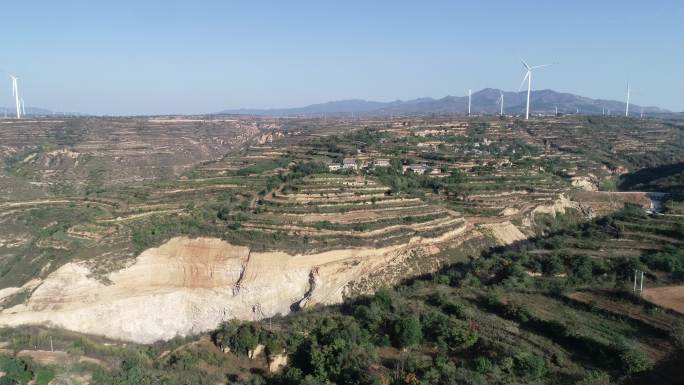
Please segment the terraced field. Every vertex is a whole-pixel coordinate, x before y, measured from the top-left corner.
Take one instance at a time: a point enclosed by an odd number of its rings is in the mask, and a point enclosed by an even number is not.
[[[20,122],[3,132],[0,217],[0,322],[42,323],[56,300],[63,310],[49,318],[66,329],[98,333],[104,326],[111,337],[145,342],[206,331],[228,318],[258,321],[283,313],[337,303],[425,274],[469,310],[459,317],[481,336],[475,351],[458,357],[466,363],[484,357],[511,372],[510,362],[497,361],[496,354],[508,355],[518,366],[540,355],[554,379],[578,379],[592,363],[587,357],[607,359],[599,368],[620,379],[619,371],[634,351],[645,352],[644,365],[661,365],[680,348],[669,338],[680,319],[669,313],[653,313],[642,300],[626,297],[622,287],[631,268],[645,269],[648,289],[680,284],[671,262],[682,244],[681,198],[677,192],[677,167],[666,166],[684,161],[681,130],[667,122],[575,117],[522,121],[506,118],[416,118],[397,120],[302,119],[261,119],[238,117],[228,119],[138,118]],[[422,312],[435,304],[418,283],[406,304]],[[669,195],[615,191],[620,186],[660,186],[666,180]],[[160,309],[156,314],[169,322],[163,332],[145,315],[152,305]],[[400,360],[401,350],[384,346],[379,355],[385,363]],[[179,315],[168,314],[176,308],[191,309]],[[501,371],[486,374],[494,383]],[[245,366],[267,368],[270,362]],[[212,347],[204,340],[203,351]]]
[[[327,121],[299,119],[263,120],[163,119],[106,120],[84,119],[8,122],[3,133],[3,186],[10,187],[1,206],[3,257],[8,263],[0,279],[16,286],[42,270],[43,277],[69,259],[98,259],[97,268],[103,272],[122,266],[139,252],[174,235],[212,235],[257,248],[312,252],[342,247],[383,246],[421,239],[447,240],[463,232],[477,231],[506,243],[543,231],[550,219],[569,210],[586,219],[620,209],[627,202],[647,207],[652,203],[644,195],[591,192],[629,166],[657,161],[654,149],[676,158],[681,141],[669,125],[649,121],[647,131],[619,119],[570,119],[524,122],[495,119],[452,120],[435,118],[400,121]],[[326,164],[348,156],[369,165],[377,158],[388,158],[403,164],[424,164],[436,173],[424,176],[371,168],[351,173],[309,172],[292,176],[291,170],[299,164]],[[609,134],[614,140],[607,142],[593,139]],[[68,191],[58,187],[60,183],[77,186]],[[614,253],[631,249],[608,247]],[[651,247],[646,238],[640,248]],[[29,262],[22,256],[35,255]]]
[[[358,176],[341,177],[330,175],[316,175],[280,186],[260,200],[259,205],[260,213],[242,226],[265,232],[279,231],[294,236],[307,236],[312,246],[327,239],[344,238],[344,243],[351,244],[370,242],[378,245],[382,245],[415,237],[435,237],[465,226],[465,219],[459,214],[441,207],[428,204],[420,199],[388,195],[389,188],[370,177]]]

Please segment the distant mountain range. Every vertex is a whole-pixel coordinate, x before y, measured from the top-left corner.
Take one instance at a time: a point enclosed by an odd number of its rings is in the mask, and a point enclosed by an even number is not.
[[[74,112],[58,112],[52,111],[48,109],[36,107],[30,107],[26,106],[25,109],[25,116],[60,116],[64,115],[75,116],[81,116],[85,114]],[[11,117],[15,116],[16,110],[14,106],[10,107],[0,107],[0,117],[6,116]]]
[[[52,115],[55,113],[47,109],[40,108],[34,107],[25,107],[25,115],[42,115],[40,116],[48,115]],[[0,107],[0,116],[8,115],[8,117],[12,117],[16,114],[16,110],[14,106],[10,107]]]
[[[340,115],[358,114],[369,115],[413,115],[463,113],[467,113],[468,101],[468,96],[448,96],[439,99],[429,98],[422,98],[404,101],[379,102],[356,99],[330,102],[295,108],[257,109],[237,109],[220,111],[215,114],[261,115],[276,116],[319,115],[323,114]],[[531,114],[554,114],[557,106],[559,113],[601,114],[605,111],[615,115],[623,115],[625,110],[625,101],[594,99],[568,93],[563,93],[550,90],[540,90],[531,92]],[[524,114],[526,101],[526,91],[520,92],[509,92],[488,88],[472,93],[471,114],[496,114],[500,112],[499,100],[501,91],[504,96],[504,113],[509,114]],[[645,114],[666,114],[671,112],[658,107],[644,106],[643,110]],[[630,103],[630,115],[638,116],[641,112],[641,106]]]

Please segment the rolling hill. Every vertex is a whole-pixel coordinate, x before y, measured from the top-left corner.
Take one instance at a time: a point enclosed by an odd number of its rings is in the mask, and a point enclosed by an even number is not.
[[[468,96],[447,96],[439,99],[429,98],[421,98],[404,101],[380,102],[355,99],[329,102],[294,108],[256,109],[241,109],[223,110],[215,114],[265,115],[274,116],[332,114],[343,115],[355,113],[366,115],[380,116],[393,114],[398,115],[413,115],[463,113],[467,112]],[[625,103],[621,101],[594,99],[577,95],[549,90],[533,91],[531,95],[532,113],[555,113],[555,107],[561,113],[602,114],[605,107],[606,112],[611,111],[613,115],[622,114],[625,108]],[[471,111],[477,114],[494,114],[500,111],[498,101],[502,92],[504,96],[504,112],[508,114],[518,114],[524,112],[526,96],[525,92],[508,92],[497,89],[487,88],[473,93]],[[643,112],[649,114],[661,114],[670,112],[662,108],[650,106],[643,106]],[[631,113],[635,116],[640,114],[642,106],[631,104]]]

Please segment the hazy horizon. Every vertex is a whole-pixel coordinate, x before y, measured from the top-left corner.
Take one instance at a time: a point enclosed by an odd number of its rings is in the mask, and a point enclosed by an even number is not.
[[[199,3],[122,1],[115,4],[93,4],[83,1],[68,1],[57,4],[8,4],[4,8],[9,17],[0,27],[5,36],[15,36],[7,42],[0,68],[19,76],[19,87],[27,106],[102,115],[169,114],[194,114],[244,108],[287,108],[347,99],[362,99],[382,102],[426,97],[463,96],[467,89],[497,88],[516,92],[524,74],[518,57],[524,57],[530,64],[559,63],[534,73],[533,90],[551,89],[598,99],[624,100],[627,80],[632,84],[632,103],[684,111],[684,102],[678,94],[684,83],[680,69],[683,5],[667,1],[647,9],[616,1],[551,4],[540,1],[492,4],[435,1],[430,8],[411,2],[347,2],[340,4],[262,2],[258,4],[205,1]],[[12,106],[9,79],[4,75],[0,82],[0,106]],[[533,28],[524,28],[525,17]]]

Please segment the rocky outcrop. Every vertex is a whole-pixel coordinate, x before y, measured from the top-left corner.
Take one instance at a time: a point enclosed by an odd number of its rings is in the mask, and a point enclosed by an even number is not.
[[[501,245],[507,245],[527,239],[527,236],[518,229],[515,225],[508,221],[498,223],[484,224],[479,227],[482,229],[486,229],[497,241]]]
[[[342,302],[347,284],[397,263],[410,254],[410,250],[423,249],[430,253],[438,251],[433,242],[447,240],[440,238],[433,240],[413,238],[409,244],[377,248],[342,249],[313,254],[292,255],[282,252],[251,252],[249,248],[230,244],[219,239],[177,237],[156,248],[148,249],[140,255],[132,265],[108,275],[107,283],[92,277],[90,269],[86,263],[68,263],[51,274],[35,289],[27,302],[2,311],[0,315],[0,325],[10,326],[41,324],[117,339],[146,343],[209,330],[228,319],[254,320],[290,312],[294,303],[302,307]],[[455,228],[454,235],[460,232]]]
[[[598,183],[593,175],[589,173],[589,176],[577,176],[571,178],[571,186],[579,188],[585,191],[598,191]]]
[[[284,350],[281,354],[274,354],[269,356],[268,361],[268,368],[270,373],[276,373],[286,366],[288,362],[288,358],[287,354]]]

